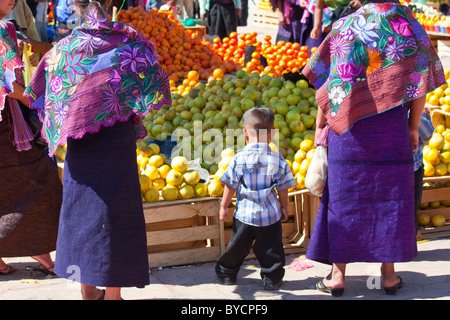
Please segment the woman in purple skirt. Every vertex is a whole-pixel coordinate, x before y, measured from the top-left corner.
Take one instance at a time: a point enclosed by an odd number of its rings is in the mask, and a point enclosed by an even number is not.
[[[346,263],[354,262],[381,262],[382,284],[387,294],[393,294],[403,285],[403,279],[395,274],[394,263],[410,261],[417,255],[414,209],[414,187],[413,152],[418,146],[418,127],[425,101],[425,94],[445,83],[442,65],[428,36],[411,11],[397,1],[370,1],[356,12],[335,22],[331,31],[313,56],[303,72],[318,89],[316,95],[319,107],[316,123],[316,144],[328,145],[328,178],[318,212],[307,254],[309,259],[333,264],[330,274],[316,285],[316,289],[338,296],[344,292]],[[326,135],[328,140],[318,140]]]
[[[25,91],[31,102],[31,107],[39,110],[43,126],[42,134],[48,142],[50,154],[53,155],[59,145],[67,144],[63,185],[63,199],[56,248],[55,273],[59,276],[80,282],[83,299],[121,299],[121,287],[143,287],[149,283],[149,269],[145,225],[136,159],[136,139],[144,137],[146,133],[140,117],[153,107],[158,109],[165,103],[170,103],[170,89],[167,75],[158,64],[155,47],[136,30],[127,25],[110,21],[105,12],[108,0],[91,1],[87,0],[75,0],[75,7],[81,18],[81,24],[44,56],[33,75],[30,86]],[[106,291],[98,290],[97,286],[106,287]]]

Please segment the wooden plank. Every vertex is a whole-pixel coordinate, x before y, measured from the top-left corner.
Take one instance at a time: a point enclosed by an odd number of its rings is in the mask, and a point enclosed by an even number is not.
[[[444,208],[440,208],[424,210],[418,210],[418,214],[419,214],[423,213],[428,215],[431,217],[435,215],[441,215],[446,219],[450,219],[450,207],[446,207]]]
[[[207,226],[201,226],[185,228],[177,229],[156,231],[147,233],[147,242],[149,245],[168,244],[181,242],[202,240],[211,239],[218,239],[220,236],[220,230],[219,225],[211,225]]]
[[[150,268],[173,266],[185,265],[192,264],[203,263],[215,261],[216,258],[220,256],[221,250],[219,246],[215,247],[197,248],[194,249],[180,250],[167,252],[153,253],[149,253],[148,258]]]
[[[164,221],[183,219],[193,217],[197,215],[204,216],[214,216],[218,215],[219,210],[220,206],[220,198],[209,198],[209,201],[192,201],[187,204],[182,202],[178,203],[165,204],[161,204],[160,206],[144,206],[144,214],[146,223],[154,223]]]
[[[422,192],[422,198],[421,202],[429,202],[446,200],[450,200],[450,187],[442,187],[444,188],[428,189],[424,189]]]

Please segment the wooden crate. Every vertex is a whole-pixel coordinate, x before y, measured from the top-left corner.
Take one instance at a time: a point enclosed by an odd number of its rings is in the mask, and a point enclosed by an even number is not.
[[[305,253],[308,245],[320,201],[320,198],[313,195],[307,190],[302,190],[289,193],[288,212],[289,220],[282,223],[282,238],[284,249],[286,254]],[[224,231],[224,237],[225,247],[227,246],[231,238],[232,232],[231,224]],[[234,206],[230,206],[228,216],[231,220],[234,210]],[[245,259],[250,259],[255,258],[255,254],[251,251]]]
[[[450,113],[444,111],[438,108],[435,108],[431,110],[431,117],[433,125],[435,128],[439,125],[444,125],[447,127],[445,128],[450,128]]]
[[[253,26],[255,27],[259,27],[269,29],[278,30],[279,25],[278,14],[279,13],[268,10],[255,9],[253,13]]]
[[[210,262],[214,261],[224,251],[223,224],[219,218],[219,211],[221,198],[206,197],[185,200],[167,201],[163,201],[155,203],[144,203],[144,213],[147,229],[148,254],[150,267],[152,268],[183,265]]]
[[[441,227],[421,227],[419,231],[424,238],[431,238],[446,237],[450,236],[450,207],[445,207],[441,208],[432,209],[424,210],[418,210],[418,214],[424,213],[429,215],[431,217],[438,214],[442,215],[447,221],[446,225]],[[424,189],[422,195],[421,203],[429,202],[446,200],[450,200],[450,187],[443,187],[441,188],[436,188]],[[450,181],[450,175],[445,176],[437,177],[424,177],[424,183],[429,182]]]

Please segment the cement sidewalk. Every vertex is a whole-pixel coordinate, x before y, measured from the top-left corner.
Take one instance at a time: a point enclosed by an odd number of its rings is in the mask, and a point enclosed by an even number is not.
[[[412,262],[395,264],[397,272],[405,281],[405,286],[394,296],[386,296],[383,290],[367,288],[376,285],[380,265],[373,263],[350,263],[347,268],[347,285],[343,296],[338,299],[310,288],[330,271],[329,266],[314,262],[312,267],[302,271],[293,270],[288,266],[300,255],[287,255],[285,283],[279,291],[264,291],[259,274],[259,266],[257,260],[246,260],[240,272],[237,285],[228,286],[221,285],[216,280],[213,263],[179,267],[152,269],[150,276],[151,284],[143,289],[131,288],[123,288],[123,299],[128,300],[228,300],[240,301],[249,300],[450,300],[450,238],[440,238],[418,244],[419,254]],[[0,276],[0,300],[80,300],[79,284],[57,277],[48,279],[38,273],[33,280],[25,266],[37,266],[36,262],[30,258],[5,258],[5,262],[14,266],[18,269],[15,273],[7,276]]]

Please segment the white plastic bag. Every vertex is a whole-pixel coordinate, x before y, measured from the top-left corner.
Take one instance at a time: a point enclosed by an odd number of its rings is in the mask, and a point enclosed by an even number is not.
[[[324,189],[327,177],[328,169],[327,152],[327,148],[321,145],[319,145],[316,149],[309,165],[307,173],[305,179],[305,186],[313,195],[321,197]]]

